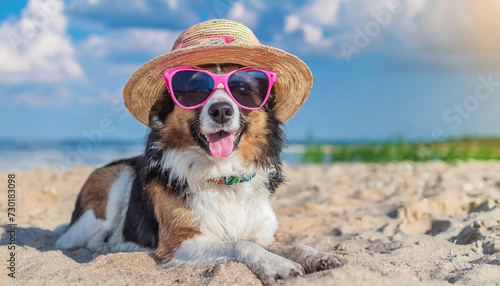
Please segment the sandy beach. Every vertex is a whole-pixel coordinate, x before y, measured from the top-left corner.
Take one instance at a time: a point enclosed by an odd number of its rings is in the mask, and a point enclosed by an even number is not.
[[[405,163],[385,164],[337,164],[325,166],[286,166],[287,184],[279,189],[272,201],[280,223],[279,237],[282,242],[292,244],[306,244],[323,251],[335,252],[343,256],[348,263],[343,267],[286,281],[291,285],[439,285],[452,283],[470,285],[500,285],[500,162],[466,162],[450,165],[442,162],[416,163]],[[6,245],[9,235],[5,226],[2,230],[0,285],[28,285],[37,284],[60,285],[136,285],[163,284],[215,285],[233,283],[259,285],[260,281],[244,264],[229,262],[218,265],[188,266],[168,270],[157,269],[155,261],[148,252],[99,254],[82,249],[75,251],[54,250],[53,245],[58,236],[54,228],[69,221],[77,193],[92,169],[85,167],[78,167],[65,171],[38,168],[27,171],[15,172],[17,191],[16,270],[15,279],[8,277],[7,260],[10,255]],[[2,226],[7,224],[7,194],[4,190],[0,204]],[[7,186],[7,172],[0,172],[0,185]]]

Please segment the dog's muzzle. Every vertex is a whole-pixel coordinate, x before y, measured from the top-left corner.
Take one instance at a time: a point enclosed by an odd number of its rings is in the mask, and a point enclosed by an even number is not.
[[[222,125],[227,123],[233,118],[234,112],[234,108],[229,103],[225,102],[217,102],[210,105],[208,112],[212,120]]]

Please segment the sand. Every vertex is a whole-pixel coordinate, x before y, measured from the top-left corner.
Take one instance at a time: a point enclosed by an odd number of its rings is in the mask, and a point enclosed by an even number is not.
[[[272,201],[280,222],[279,235],[282,242],[293,244],[307,244],[320,250],[338,253],[347,260],[347,264],[339,268],[286,281],[291,285],[440,285],[452,283],[471,285],[500,285],[500,162],[468,162],[451,165],[440,162],[425,163],[361,164],[339,164],[324,166],[285,167],[288,178],[287,184],[279,189]],[[7,261],[9,253],[7,249],[8,228],[2,228],[0,285],[26,285],[37,284],[60,285],[100,285],[197,284],[212,285],[237,283],[259,285],[261,281],[242,263],[228,262],[217,265],[185,266],[173,269],[158,269],[149,252],[118,253],[102,255],[82,249],[77,251],[62,251],[52,248],[58,234],[53,231],[59,225],[69,221],[76,196],[82,184],[92,170],[83,166],[63,172],[40,168],[15,173],[17,189],[16,279],[8,277]],[[3,191],[0,202],[1,224],[7,225],[7,193]],[[7,173],[0,171],[0,184],[4,190],[7,184]]]

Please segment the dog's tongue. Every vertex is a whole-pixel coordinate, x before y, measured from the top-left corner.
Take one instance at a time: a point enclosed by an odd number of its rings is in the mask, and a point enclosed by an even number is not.
[[[212,134],[209,135],[209,148],[211,152],[211,154],[215,157],[227,157],[232,153],[233,149],[233,133],[223,132],[225,131],[221,131],[216,133]]]

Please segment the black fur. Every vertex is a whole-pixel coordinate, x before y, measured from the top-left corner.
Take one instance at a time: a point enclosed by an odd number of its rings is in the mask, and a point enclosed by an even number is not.
[[[73,225],[79,218],[83,215],[84,211],[81,199],[81,192],[77,195],[77,199],[75,203],[75,207],[73,212],[69,226]],[[109,167],[120,164],[131,165],[132,165],[133,159],[135,158],[131,158],[129,159],[124,159],[112,162],[102,167],[103,168]]]
[[[154,166],[153,162],[161,162],[163,159],[163,152],[153,147],[162,139],[156,130],[162,127],[168,116],[174,110],[174,104],[167,92],[164,97],[160,98],[153,106],[151,110],[149,119],[151,128],[147,140],[145,154],[137,159],[136,169],[136,177],[133,182],[129,204],[124,224],[123,235],[125,240],[133,242],[145,247],[156,248],[158,244],[158,222],[154,213],[154,208],[151,197],[145,188],[152,180],[157,180],[160,184],[165,186],[165,191],[171,191],[178,196],[182,196],[188,186],[177,181],[168,182],[169,174],[168,170],[164,170],[159,166]]]
[[[173,194],[177,197],[185,197],[188,186],[186,182],[176,179],[169,180],[170,171],[161,169],[158,165],[157,167],[153,167],[148,170],[144,177],[144,184],[148,184],[153,181],[167,187],[165,190]]]
[[[178,197],[184,197],[188,188],[187,182],[177,180],[170,180],[169,170],[162,169],[161,164],[156,163],[163,161],[163,150],[157,148],[161,139],[158,130],[162,127],[168,116],[173,110],[173,102],[168,95],[156,102],[151,111],[150,116],[151,130],[148,137],[144,156],[135,158],[134,165],[137,175],[133,183],[129,205],[125,221],[125,226],[123,233],[125,240],[134,242],[144,247],[156,248],[158,243],[158,223],[155,217],[151,199],[144,187],[154,180],[165,187],[165,191],[169,192]],[[272,194],[283,181],[280,156],[285,142],[285,137],[282,128],[283,124],[276,117],[274,99],[270,97],[264,108],[268,114],[267,127],[270,131],[267,135],[267,145],[261,146],[263,155],[256,159],[255,163],[270,170],[268,188]],[[210,154],[206,138],[198,132],[199,110],[196,116],[189,120],[190,131],[198,146]],[[251,123],[246,121],[241,116],[242,132],[235,144],[236,149],[240,139]]]
[[[136,165],[136,161],[138,157],[132,157],[134,158],[123,159],[112,162],[104,166],[103,168],[114,166],[119,164],[123,164],[125,165],[134,167]]]
[[[81,200],[81,192],[80,192],[77,197],[77,199],[75,203],[75,207],[73,212],[69,226],[72,226],[76,221],[76,220],[82,216],[84,212]]]
[[[286,138],[283,129],[283,123],[277,119],[276,114],[274,97],[269,97],[265,107],[268,114],[267,129],[270,131],[267,135],[267,140],[268,144],[262,147],[262,156],[259,157],[256,163],[262,166],[273,166],[274,171],[270,172],[269,177],[268,189],[269,189],[272,195],[278,187],[284,182],[284,176],[282,172],[281,154],[286,142]]]
[[[153,128],[157,128],[161,127],[166,120],[167,116],[174,110],[175,104],[167,90],[165,90],[163,96],[158,99],[152,107],[150,111],[149,120],[150,124],[149,125]]]
[[[125,240],[134,242],[145,247],[156,248],[158,243],[158,223],[154,213],[154,209],[151,198],[144,187],[145,177],[149,176],[148,166],[149,164],[146,156],[135,157],[135,166],[136,176],[133,182],[128,208],[124,224],[123,235]]]

